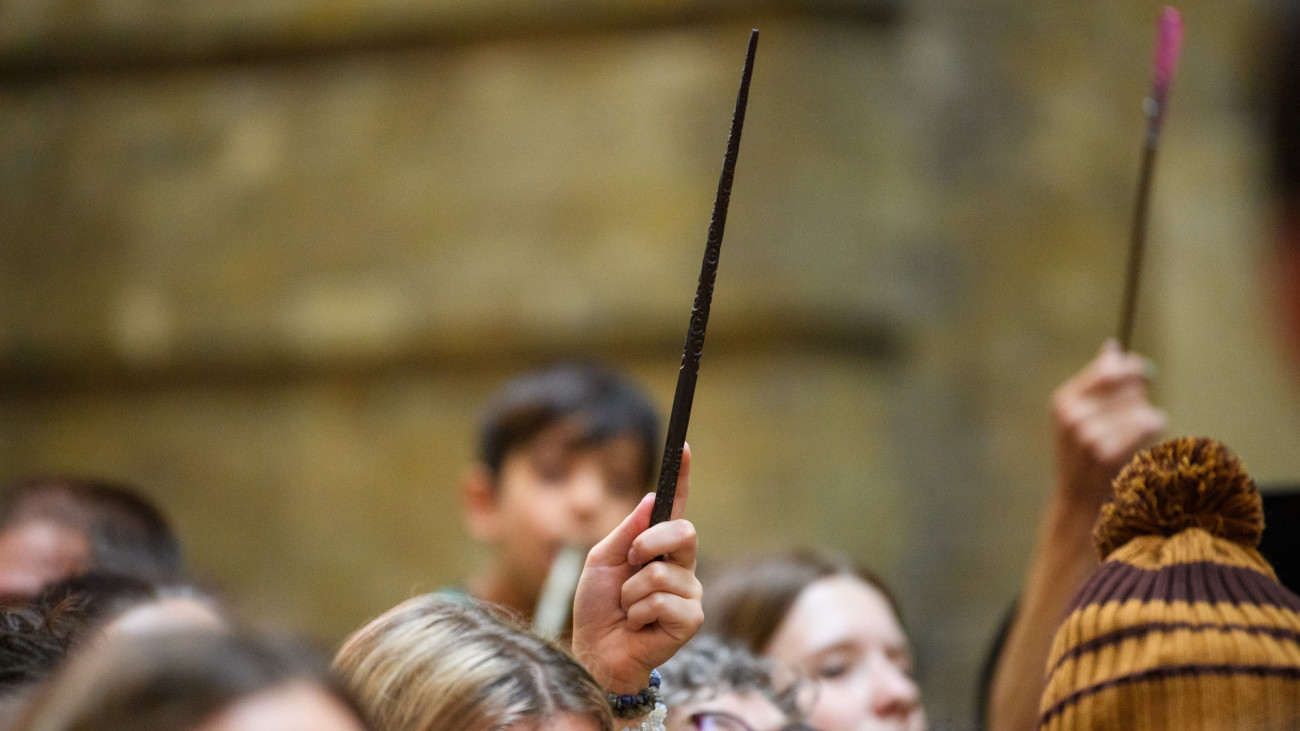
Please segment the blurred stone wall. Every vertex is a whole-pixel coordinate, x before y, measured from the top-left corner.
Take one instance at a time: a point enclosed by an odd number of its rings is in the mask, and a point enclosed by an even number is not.
[[[496,384],[525,367],[573,355],[605,358],[635,374],[668,409],[748,28],[763,30],[690,441],[697,457],[692,507],[707,562],[775,546],[831,544],[881,571],[902,595],[932,718],[967,718],[981,654],[1024,569],[1051,472],[1047,395],[1115,329],[1156,3],[879,0],[724,2],[302,0],[225,2],[28,0],[0,5],[0,478],[39,472],[91,472],[137,482],[177,518],[196,568],[250,610],[333,640],[410,594],[456,581],[481,561],[460,530],[456,483],[471,456],[476,408]],[[1230,4],[1195,0],[1182,6],[1190,28],[1159,167],[1137,345],[1160,363],[1156,394],[1179,432],[1213,433],[1236,447],[1261,480],[1300,476],[1300,402],[1269,330],[1260,137],[1250,98],[1262,0]]]

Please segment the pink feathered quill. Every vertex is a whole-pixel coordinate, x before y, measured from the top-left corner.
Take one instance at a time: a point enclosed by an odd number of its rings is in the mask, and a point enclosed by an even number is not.
[[[1170,90],[1182,47],[1184,25],[1179,13],[1174,7],[1165,7],[1158,24],[1152,72],[1152,92],[1145,102],[1147,125],[1131,234],[1125,291],[1119,331],[1119,340],[1122,347],[1128,351],[1131,341],[1142,262],[1145,246],[1149,201],[1154,164]]]

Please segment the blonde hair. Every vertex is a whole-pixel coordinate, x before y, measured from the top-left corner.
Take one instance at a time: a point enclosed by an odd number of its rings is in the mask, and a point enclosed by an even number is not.
[[[409,599],[367,624],[347,639],[334,659],[334,668],[358,700],[376,731],[490,731],[523,720],[544,721],[564,713],[591,720],[602,731],[612,730],[612,718],[604,692],[585,669],[559,648],[525,631],[499,611],[469,598],[431,594]]]

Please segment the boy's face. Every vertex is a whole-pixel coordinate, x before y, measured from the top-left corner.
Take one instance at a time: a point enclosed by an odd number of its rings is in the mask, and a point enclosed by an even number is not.
[[[644,476],[647,456],[640,442],[633,436],[618,436],[592,445],[580,442],[580,432],[571,424],[562,422],[543,430],[531,443],[508,452],[496,480],[478,537],[496,547],[498,568],[509,578],[517,593],[535,598],[540,592],[554,558],[564,545],[575,544],[586,550],[610,533],[636,506],[645,489]]]

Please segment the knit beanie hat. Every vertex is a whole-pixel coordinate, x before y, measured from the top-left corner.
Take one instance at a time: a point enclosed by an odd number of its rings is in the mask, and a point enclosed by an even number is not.
[[[1039,729],[1263,729],[1300,727],[1300,599],[1278,583],[1273,570],[1256,550],[1264,524],[1260,494],[1236,457],[1218,442],[1200,437],[1170,440],[1136,456],[1116,477],[1112,499],[1104,506],[1093,535],[1103,563],[1081,589],[1055,637],[1047,668],[1047,685],[1040,704]]]

